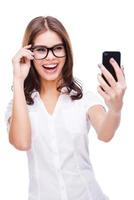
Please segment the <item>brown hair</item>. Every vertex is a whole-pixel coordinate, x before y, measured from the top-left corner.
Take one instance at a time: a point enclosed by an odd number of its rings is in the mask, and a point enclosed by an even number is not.
[[[72,89],[76,92],[70,95],[70,96],[72,100],[76,100],[82,98],[83,94],[82,91],[82,87],[78,81],[79,80],[74,79],[72,70],[73,66],[73,60],[72,49],[69,37],[64,27],[60,21],[55,18],[51,16],[43,17],[44,16],[40,16],[35,18],[28,24],[28,25],[25,32],[22,45],[23,47],[27,45],[32,44],[37,36],[45,31],[49,29],[53,31],[58,34],[61,38],[65,46],[66,54],[66,58],[64,66],[62,70],[62,77],[63,83],[58,86],[57,89],[60,92],[63,87],[67,87],[67,91],[68,95],[70,93]],[[27,77],[26,78],[24,82],[24,91],[27,103],[27,104],[32,105],[34,102],[31,96],[34,90],[39,91],[40,91],[41,87],[41,86],[38,73],[37,73],[33,63],[33,61],[31,61],[31,67]]]

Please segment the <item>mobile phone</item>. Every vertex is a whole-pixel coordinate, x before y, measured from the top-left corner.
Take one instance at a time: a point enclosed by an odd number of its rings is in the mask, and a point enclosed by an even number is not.
[[[112,75],[117,82],[117,77],[115,71],[113,67],[110,63],[110,58],[114,58],[114,59],[118,64],[120,68],[121,62],[121,53],[118,51],[105,51],[104,53],[103,51],[102,58],[102,63],[106,68]],[[102,75],[103,79],[107,82],[108,85],[110,85],[103,74]]]

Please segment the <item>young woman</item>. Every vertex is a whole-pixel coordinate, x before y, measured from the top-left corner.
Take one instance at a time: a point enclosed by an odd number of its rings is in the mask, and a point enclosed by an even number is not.
[[[100,86],[98,86],[98,91],[105,101],[108,108],[107,113],[98,98],[89,91],[86,93],[74,78],[72,70],[73,68],[73,59],[70,40],[68,35],[63,25],[55,18],[49,16],[47,17],[38,17],[32,20],[28,25],[26,29],[23,41],[23,46],[13,58],[13,101],[8,105],[7,116],[9,132],[9,137],[10,143],[20,150],[26,150],[28,155],[30,181],[29,190],[29,200],[104,200],[108,199],[103,193],[95,178],[91,163],[90,164],[88,145],[88,134],[90,127],[90,123],[95,129],[99,139],[106,142],[110,141],[114,135],[116,130],[119,125],[124,94],[126,85],[123,71],[113,59],[110,60],[117,74],[118,81],[116,82],[110,73],[106,70],[104,66],[100,65],[100,71],[104,74],[111,86],[111,87],[104,81],[101,75],[97,75]]]

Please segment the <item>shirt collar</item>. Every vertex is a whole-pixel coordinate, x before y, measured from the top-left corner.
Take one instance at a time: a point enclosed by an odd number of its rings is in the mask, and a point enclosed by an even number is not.
[[[34,98],[39,96],[39,92],[38,91],[34,89],[31,96],[32,98],[33,100]],[[68,91],[67,87],[65,85],[61,90],[61,94],[66,94]],[[72,89],[69,94],[69,96],[73,95],[77,93],[76,91]]]

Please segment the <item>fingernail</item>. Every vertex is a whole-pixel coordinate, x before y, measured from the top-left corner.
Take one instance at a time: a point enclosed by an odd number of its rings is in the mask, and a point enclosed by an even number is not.
[[[112,62],[114,62],[114,59],[112,58],[109,60]]]

